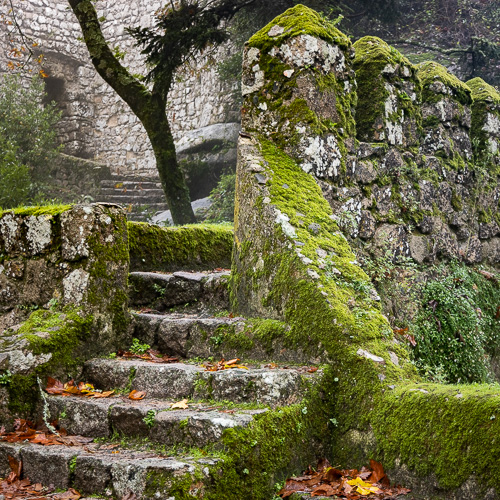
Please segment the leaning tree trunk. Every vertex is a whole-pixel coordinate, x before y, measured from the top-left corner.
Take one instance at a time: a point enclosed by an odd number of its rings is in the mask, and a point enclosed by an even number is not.
[[[165,99],[160,99],[134,77],[118,61],[109,47],[102,33],[96,10],[91,0],[67,0],[70,5],[80,24],[86,45],[94,67],[100,75],[130,107],[133,112],[143,124],[148,134],[153,148],[162,185],[175,224],[182,224],[195,222],[195,217],[190,202],[188,190],[183,176],[176,159],[175,148],[165,109]]]
[[[162,186],[164,192],[175,224],[183,224],[196,222],[190,201],[189,192],[182,172],[177,161],[176,152],[173,138],[166,114],[161,110],[165,108],[161,101],[154,104],[150,112],[145,113],[141,120],[145,128],[151,143],[155,156],[157,169],[159,174]]]

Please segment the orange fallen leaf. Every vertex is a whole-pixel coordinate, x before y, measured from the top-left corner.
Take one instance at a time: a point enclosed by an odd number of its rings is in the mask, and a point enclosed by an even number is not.
[[[184,399],[180,401],[175,403],[171,403],[171,409],[188,409],[188,403],[187,405],[188,399]]]
[[[129,393],[128,397],[129,399],[134,400],[142,400],[146,396],[146,392],[134,390],[133,390]]]

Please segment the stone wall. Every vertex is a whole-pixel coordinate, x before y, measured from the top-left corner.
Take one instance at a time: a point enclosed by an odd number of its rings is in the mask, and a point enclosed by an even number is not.
[[[22,209],[0,213],[0,329],[1,334],[0,352],[1,368],[15,374],[33,374],[34,370],[45,367],[57,372],[66,369],[79,358],[108,351],[117,347],[127,330],[127,312],[128,240],[125,214],[119,208],[98,204],[85,205],[45,207],[38,209]]]
[[[460,259],[468,263],[488,262],[495,265],[500,263],[499,169],[500,161],[498,150],[500,93],[479,78],[474,79],[469,85],[458,80],[437,63],[424,63],[414,67],[400,54],[376,37],[367,37],[356,42],[354,65],[358,87],[356,114],[357,140],[362,141],[351,147],[346,159],[346,167],[338,177],[320,181],[340,225],[356,246],[371,252],[389,250],[394,257],[410,257],[419,263],[431,263],[442,257]]]
[[[239,140],[236,192],[234,260],[231,276],[231,297],[234,310],[245,315],[278,319],[286,325],[283,332],[269,332],[266,341],[319,357],[327,364],[320,399],[331,403],[327,435],[335,441],[330,451],[331,463],[360,467],[373,458],[382,462],[390,480],[412,488],[416,498],[437,499],[498,498],[500,484],[491,465],[500,459],[500,448],[493,445],[500,428],[496,416],[500,403],[499,393],[488,385],[451,385],[423,383],[409,355],[410,350],[392,328],[374,285],[361,267],[345,234],[359,243],[365,212],[373,216],[373,234],[363,236],[368,252],[373,251],[375,234],[387,227],[380,244],[392,251],[391,258],[412,254],[412,237],[433,241],[454,256],[473,262],[471,251],[462,251],[452,213],[478,218],[481,207],[493,217],[498,214],[497,200],[489,198],[498,188],[495,128],[496,93],[472,102],[480,105],[470,113],[470,98],[485,92],[484,84],[466,86],[447,79],[447,73],[432,76],[428,83],[417,75],[423,68],[414,68],[384,46],[378,39],[366,40],[368,46],[377,50],[376,59],[365,58],[382,71],[369,73],[377,80],[371,85],[373,102],[355,98],[355,79],[360,77],[359,54],[354,55],[350,41],[323,17],[300,4],[281,15],[251,38],[244,53],[243,81],[245,94],[242,136]],[[417,209],[426,199],[418,182],[426,180],[434,187],[427,202],[436,206],[428,216],[435,225],[425,234],[401,218],[410,210],[409,189],[414,193]],[[468,192],[460,191],[462,205],[449,201],[449,211],[440,206],[439,193],[461,186]],[[370,143],[356,140],[352,119],[355,106],[357,116],[368,110],[362,134]],[[478,226],[463,224],[481,245],[481,252],[496,236],[480,239]],[[435,150],[425,154],[425,137],[430,133],[443,139]],[[464,169],[470,172],[469,183],[464,182]],[[472,134],[468,123],[480,123]],[[484,272],[498,284],[497,274]],[[484,252],[483,259],[499,263]],[[393,56],[400,62],[387,61],[386,55]],[[426,86],[433,86],[432,93],[426,94]],[[453,355],[456,362],[461,343]],[[426,166],[427,158],[437,166]],[[467,150],[475,141],[476,149]],[[483,146],[475,138],[479,133]],[[492,302],[498,304],[498,292]]]
[[[43,68],[49,76],[45,81],[49,98],[55,100],[63,111],[63,118],[60,127],[60,136],[65,148],[65,153],[84,158],[91,158],[107,165],[115,174],[156,175],[154,157],[142,125],[128,107],[96,73],[89,60],[87,50],[81,38],[81,30],[66,0],[23,0],[16,12],[18,21],[25,34],[40,44],[34,49],[44,54]],[[170,95],[169,116],[175,137],[180,138],[186,131],[205,127],[212,124],[238,121],[238,112],[232,104],[231,88],[217,78],[216,63],[232,48],[225,46],[215,53],[202,55],[195,64],[186,66],[179,72]],[[142,73],[144,69],[139,51],[133,47],[132,40],[125,31],[126,26],[151,26],[155,12],[162,4],[157,0],[147,0],[143,2],[100,2],[97,6],[99,15],[105,19],[102,23],[103,31],[111,47],[119,49],[124,55],[123,63],[134,73]],[[7,70],[9,42],[7,31],[11,28],[1,23],[0,28],[0,73]]]

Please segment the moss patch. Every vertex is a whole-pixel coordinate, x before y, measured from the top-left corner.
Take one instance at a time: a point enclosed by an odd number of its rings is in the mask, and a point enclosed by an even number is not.
[[[355,57],[353,64],[356,74],[358,100],[356,108],[356,126],[359,139],[370,141],[374,139],[375,132],[383,127],[386,120],[397,123],[410,119],[420,122],[420,112],[417,106],[401,87],[406,78],[410,78],[414,85],[417,96],[419,92],[418,82],[415,78],[415,67],[398,51],[379,38],[367,35],[354,43]],[[397,101],[398,111],[386,117],[386,101],[390,97],[390,93],[386,86],[387,82],[394,86],[396,92],[394,96]],[[403,67],[407,76],[403,77]]]
[[[457,488],[473,474],[484,486],[500,488],[500,481],[496,469],[500,456],[500,399],[498,386],[465,385],[447,386],[432,384],[421,384],[402,387],[387,391],[382,401],[375,409],[372,420],[372,427],[376,437],[379,449],[378,459],[382,460],[386,469],[394,468],[397,458],[422,477],[432,474],[436,475],[442,488]]]
[[[71,374],[75,375],[83,359],[82,343],[87,340],[91,331],[93,317],[85,316],[80,309],[68,307],[59,312],[43,310],[34,311],[16,333],[28,342],[28,349],[36,355],[51,353],[51,357],[47,362],[37,367],[28,375],[13,374],[12,380],[8,386],[9,396],[9,409],[19,415],[32,416],[39,393],[37,382],[37,377],[44,379],[47,375],[65,377]]]
[[[418,70],[417,74],[422,83],[423,92],[422,97],[424,102],[437,102],[447,95],[449,95],[462,104],[469,105],[472,103],[471,91],[468,86],[453,75],[443,66],[438,63],[428,61],[418,65]],[[449,93],[439,93],[430,88],[434,82],[441,82],[445,86]]]
[[[289,9],[279,16],[253,36],[252,36],[248,42],[249,47],[258,47],[262,52],[266,52],[274,46],[278,46],[288,39],[294,37],[305,34],[310,35],[340,46],[345,49],[350,47],[351,43],[348,37],[336,28],[332,23],[315,11],[303,5],[299,4]],[[270,29],[277,25],[283,27],[284,31],[281,35],[272,37],[268,35]]]
[[[476,162],[489,162],[491,156],[488,145],[488,134],[484,129],[487,119],[488,113],[492,113],[498,116],[500,113],[500,93],[493,87],[488,84],[478,77],[468,81],[467,85],[471,90],[473,102],[471,108],[472,113],[471,130],[471,138],[474,150]]]
[[[192,225],[179,227],[165,228],[144,223],[128,222],[131,271],[154,271],[203,270],[219,267],[230,268],[233,237],[233,230],[231,225],[204,224]]]
[[[50,215],[54,216],[59,215],[71,209],[73,205],[47,205],[45,206],[20,207],[13,209],[8,210],[4,210],[0,209],[0,217],[7,213],[12,213],[16,215],[25,216],[31,216]]]
[[[482,79],[477,77],[466,82],[466,84],[471,90],[471,94],[474,101],[482,101],[486,103],[494,104],[500,106],[500,93],[492,86],[487,83]]]

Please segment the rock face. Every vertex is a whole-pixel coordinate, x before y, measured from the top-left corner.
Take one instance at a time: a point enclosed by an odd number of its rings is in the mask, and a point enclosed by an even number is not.
[[[500,189],[498,179],[500,121],[499,117],[500,93],[477,77],[466,85],[437,63],[425,63],[415,67],[397,51],[376,37],[363,37],[351,47],[341,33],[313,36],[289,26],[274,30],[264,41],[261,34],[255,35],[246,46],[243,76],[244,114],[242,120],[243,130],[264,133],[282,150],[297,159],[302,169],[315,176],[334,212],[337,223],[352,244],[373,256],[390,255],[393,259],[410,258],[419,263],[433,263],[440,259],[459,259],[471,264],[483,262],[498,266],[499,212]],[[268,180],[256,161],[251,167],[264,188]]]
[[[125,215],[119,207],[101,205],[68,206],[13,210],[0,214],[0,329],[2,333],[0,348],[3,370],[8,370],[12,376],[20,375],[29,377],[48,369],[54,373],[63,372],[77,366],[78,359],[115,348],[126,334],[128,318],[127,310],[128,242]]]

